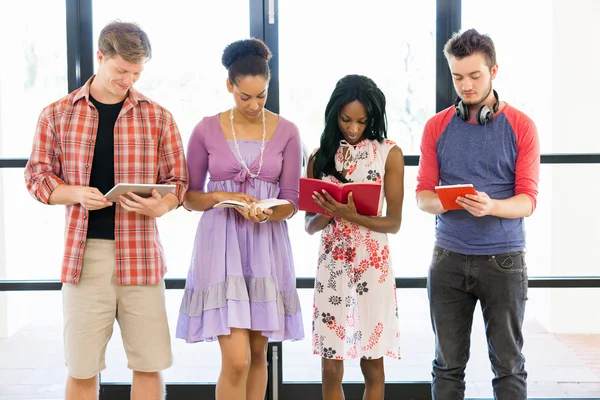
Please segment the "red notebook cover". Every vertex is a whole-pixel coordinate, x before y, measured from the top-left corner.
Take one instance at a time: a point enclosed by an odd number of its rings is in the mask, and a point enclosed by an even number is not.
[[[478,194],[472,184],[460,184],[458,185],[452,185],[436,186],[435,189],[445,210],[458,210],[463,209],[456,201],[457,197],[465,197],[466,194]]]
[[[300,178],[300,188],[299,209],[308,212],[327,215],[327,213],[313,200],[312,196],[315,191],[320,193],[325,190],[337,201],[344,204],[348,203],[348,193],[352,193],[355,206],[359,215],[377,216],[381,191],[381,184],[373,182],[353,182],[339,185],[332,182],[310,178]]]

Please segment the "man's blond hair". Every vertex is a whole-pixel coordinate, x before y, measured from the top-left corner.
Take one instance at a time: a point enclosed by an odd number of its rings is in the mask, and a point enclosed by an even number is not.
[[[147,35],[137,24],[130,22],[113,21],[104,27],[101,32],[98,41],[98,49],[108,58],[114,58],[117,54],[124,60],[131,63],[137,63],[144,62],[150,59],[152,51],[150,43]]]

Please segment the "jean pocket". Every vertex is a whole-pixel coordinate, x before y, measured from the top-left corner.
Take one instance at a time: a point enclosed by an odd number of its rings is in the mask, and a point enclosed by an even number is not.
[[[507,253],[495,255],[491,256],[489,260],[494,267],[498,270],[505,273],[523,273],[525,269],[525,263],[524,258],[522,252],[514,252],[512,253]]]
[[[432,256],[431,265],[434,266],[440,263],[444,258],[448,256],[448,251],[444,249],[437,247],[433,250]]]

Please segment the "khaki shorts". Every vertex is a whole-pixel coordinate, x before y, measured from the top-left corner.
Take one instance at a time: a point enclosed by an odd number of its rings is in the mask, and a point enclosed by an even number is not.
[[[157,372],[169,368],[172,364],[171,342],[165,306],[165,290],[164,281],[156,285],[139,286],[135,285],[117,286],[115,278],[116,267],[115,260],[115,244],[112,240],[89,239],[86,244],[80,281],[78,285],[62,284],[65,358],[69,374],[72,378],[83,379],[92,378],[106,368],[105,359],[106,347],[112,335],[115,318],[119,324],[128,361],[128,368],[134,371],[145,372]]]

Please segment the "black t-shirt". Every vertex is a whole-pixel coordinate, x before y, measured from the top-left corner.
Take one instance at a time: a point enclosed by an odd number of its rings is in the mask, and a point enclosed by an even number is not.
[[[98,111],[99,116],[97,133],[90,178],[89,186],[97,188],[103,194],[107,193],[114,185],[114,126],[125,100],[116,104],[104,104],[99,102],[90,95],[89,98]],[[115,236],[114,232],[115,228],[115,206],[114,202],[113,205],[100,210],[89,211],[87,238],[105,239],[114,240]]]

